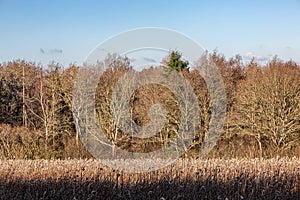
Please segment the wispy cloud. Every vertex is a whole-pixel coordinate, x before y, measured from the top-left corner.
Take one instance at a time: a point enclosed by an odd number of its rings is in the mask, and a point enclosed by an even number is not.
[[[143,57],[143,61],[144,60],[151,63],[156,63],[158,62],[154,59],[146,57]]]
[[[260,62],[265,62],[269,60],[272,56],[272,55],[265,56],[257,55],[252,52],[248,52],[242,57],[246,60],[251,60],[253,59]]]
[[[63,50],[62,49],[58,49],[54,48],[56,49],[50,49],[50,52],[53,53],[63,53]]]
[[[131,58],[129,59],[131,63],[133,63],[137,61],[137,59],[133,58]]]
[[[141,65],[142,64],[156,63],[160,63],[158,61],[152,58],[146,57],[133,57],[135,58],[130,58],[130,62],[133,64]]]
[[[40,53],[45,54],[62,54],[63,52],[63,50],[61,49],[56,48],[50,49],[46,49],[40,48]]]

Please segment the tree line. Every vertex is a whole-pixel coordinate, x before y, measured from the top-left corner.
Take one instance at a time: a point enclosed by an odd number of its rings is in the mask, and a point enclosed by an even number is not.
[[[240,55],[227,59],[216,51],[205,56],[208,63],[214,63],[218,68],[222,76],[226,93],[227,108],[224,127],[218,143],[209,155],[211,157],[259,157],[290,156],[299,155],[300,149],[300,66],[293,61],[282,61],[277,56],[265,64],[256,63],[254,59],[249,62],[244,63]],[[80,66],[72,64],[65,68],[58,63],[51,63],[45,68],[38,64],[21,60],[16,60],[0,64],[0,158],[7,158],[78,158],[91,157],[77,135],[72,110],[72,99],[74,83]],[[131,119],[140,126],[145,126],[151,122],[149,112],[154,104],[162,104],[166,113],[156,112],[166,116],[166,122],[158,133],[152,137],[143,139],[130,135],[118,127],[111,105],[114,90],[119,79],[127,72],[139,73],[143,75],[150,73],[156,73],[154,67],[137,72],[133,70],[128,58],[113,55],[109,55],[105,61],[107,68],[100,77],[96,92],[95,107],[99,122],[106,134],[112,148],[118,146],[130,151],[147,152],[155,150],[166,144],[174,142],[180,123],[180,114],[179,103],[174,94],[168,89],[158,84],[151,84],[138,88],[130,98],[129,111]],[[176,70],[187,80],[193,89],[197,98],[199,106],[199,127],[197,127],[193,141],[187,148],[186,156],[196,156],[203,141],[207,135],[212,111],[212,104],[206,83],[199,72],[189,67],[189,63],[183,60],[179,52],[172,51],[164,61],[167,76],[169,70]]]

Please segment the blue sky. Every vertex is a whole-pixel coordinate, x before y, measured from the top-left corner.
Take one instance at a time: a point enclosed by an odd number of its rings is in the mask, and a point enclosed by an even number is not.
[[[161,27],[176,30],[192,38],[210,52],[216,49],[228,57],[239,54],[246,59],[253,56],[258,60],[267,60],[276,55],[285,60],[292,59],[300,63],[300,0],[272,1],[247,0],[225,1],[210,0],[205,1],[197,0],[192,1],[176,0],[169,1],[159,0],[118,0],[97,1],[85,0],[46,0],[42,1],[34,0],[0,0],[0,62],[4,62],[19,58],[37,62],[47,63],[53,60],[66,65],[72,62],[81,64],[92,50],[103,41],[112,36],[130,29],[145,27]]]

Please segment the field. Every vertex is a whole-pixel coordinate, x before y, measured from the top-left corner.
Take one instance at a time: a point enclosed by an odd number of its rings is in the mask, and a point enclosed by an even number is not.
[[[300,160],[295,158],[293,159],[270,159],[266,160],[252,159],[238,159],[227,160],[215,159],[205,160],[185,159],[179,160],[175,163],[161,170],[142,173],[130,174],[106,167],[99,161],[90,159],[88,160],[0,160],[0,198],[3,199],[298,199],[300,195]],[[147,162],[141,164],[147,164]]]

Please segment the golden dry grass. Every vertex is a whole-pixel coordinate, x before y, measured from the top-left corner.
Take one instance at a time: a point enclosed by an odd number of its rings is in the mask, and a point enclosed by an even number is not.
[[[257,159],[247,160],[222,160],[218,159],[206,160],[191,160],[183,159],[163,169],[146,173],[142,173],[130,174],[122,172],[103,166],[100,161],[94,160],[0,160],[0,195],[1,199],[227,199],[297,199],[300,195],[300,159],[273,159],[261,161]]]

